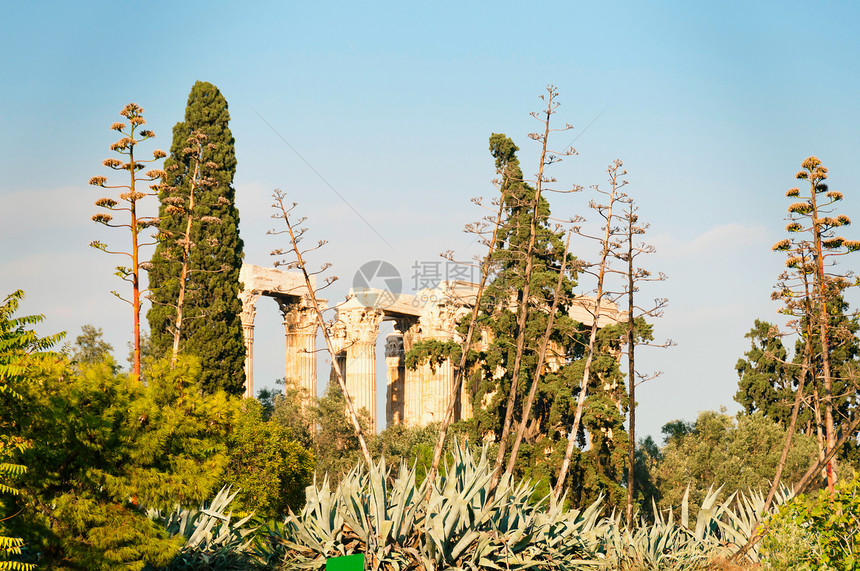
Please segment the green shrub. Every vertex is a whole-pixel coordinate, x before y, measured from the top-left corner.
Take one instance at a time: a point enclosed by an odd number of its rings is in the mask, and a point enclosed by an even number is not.
[[[275,422],[263,420],[263,408],[255,399],[244,399],[241,403],[234,425],[228,440],[230,451],[224,481],[239,492],[233,505],[236,510],[243,513],[254,512],[262,518],[283,518],[290,509],[299,511],[304,503],[305,487],[312,483],[314,468],[314,458],[311,453],[290,438],[291,433],[287,428]]]
[[[767,571],[812,571],[817,558],[814,553],[818,545],[815,535],[809,526],[800,524],[789,514],[789,510],[784,510],[770,520],[768,524],[768,533],[761,542],[759,550],[762,561],[762,570]]]
[[[827,490],[821,490],[814,496],[804,496],[789,504],[784,515],[814,538],[816,543],[813,552],[816,569],[826,569],[833,568],[845,571],[860,571],[860,494],[860,477],[855,474],[853,480],[838,484],[832,499]]]

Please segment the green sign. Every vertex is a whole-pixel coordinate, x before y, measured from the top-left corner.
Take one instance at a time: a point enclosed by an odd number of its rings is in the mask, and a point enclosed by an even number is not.
[[[326,571],[364,571],[364,562],[365,558],[364,554],[355,554],[347,556],[327,559],[326,566]]]

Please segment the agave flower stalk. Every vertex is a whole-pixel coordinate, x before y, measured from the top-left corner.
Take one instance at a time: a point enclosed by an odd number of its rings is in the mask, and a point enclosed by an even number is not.
[[[843,199],[843,193],[830,190],[826,182],[828,171],[816,157],[810,157],[802,162],[802,169],[794,176],[798,180],[808,181],[809,190],[802,194],[799,188],[792,188],[785,194],[788,198],[799,200],[788,206],[788,223],[786,230],[793,238],[779,241],[772,249],[788,253],[787,267],[812,274],[813,306],[817,307],[815,328],[820,343],[826,441],[825,452],[829,452],[835,445],[836,432],[834,423],[830,347],[829,316],[827,306],[833,289],[842,289],[849,284],[845,276],[829,272],[829,258],[846,254],[860,249],[860,242],[846,239],[835,234],[835,229],[850,224],[850,219],[843,214],[831,216],[833,205]],[[832,460],[826,466],[828,487],[832,494],[836,476]],[[812,342],[808,336],[806,343]]]
[[[148,191],[142,190],[139,183],[151,182],[164,177],[164,171],[152,168],[141,176],[137,174],[148,165],[167,156],[160,148],[153,151],[153,159],[142,160],[135,157],[135,147],[142,142],[154,137],[154,132],[144,128],[143,108],[134,103],[128,103],[120,113],[129,123],[115,122],[110,127],[121,134],[121,138],[110,146],[111,150],[121,155],[123,159],[110,158],[103,160],[103,165],[114,170],[128,172],[128,184],[107,185],[107,178],[103,176],[91,177],[89,185],[120,190],[118,200],[107,197],[100,198],[94,204],[111,212],[126,212],[129,218],[128,223],[116,223],[111,213],[100,213],[92,216],[92,220],[109,227],[129,229],[131,237],[131,248],[127,251],[110,250],[107,245],[97,240],[91,241],[90,246],[110,254],[128,256],[131,266],[117,266],[115,275],[132,285],[132,296],[129,300],[113,290],[114,295],[133,307],[133,338],[134,342],[133,373],[135,379],[140,379],[140,298],[141,292],[140,271],[147,268],[147,262],[141,261],[140,249],[156,242],[144,243],[140,242],[140,234],[144,229],[158,225],[159,218],[139,215],[138,202],[148,196],[155,196],[158,184],[150,185]]]
[[[176,253],[165,252],[164,256],[178,257],[180,261],[179,288],[175,306],[175,317],[173,325],[173,339],[171,359],[171,367],[174,367],[179,353],[184,321],[190,274],[211,271],[191,267],[191,254],[194,247],[193,234],[201,224],[217,224],[221,222],[221,218],[200,214],[201,207],[212,206],[199,203],[199,192],[218,184],[211,174],[218,168],[217,164],[204,158],[205,151],[218,148],[212,143],[206,143],[207,135],[201,131],[194,131],[187,140],[188,146],[183,149],[181,153],[190,163],[189,184],[187,195],[183,195],[174,187],[163,184],[160,190],[163,197],[164,215],[186,220],[184,231],[176,233],[162,229],[158,236],[160,240],[171,244]],[[179,168],[175,164],[166,168],[172,172]],[[222,196],[218,196],[219,203],[228,201]],[[218,272],[225,271],[223,267],[213,271]]]
[[[317,246],[303,251],[298,245],[306,229],[300,226],[306,218],[295,221],[290,218],[290,212],[297,206],[296,202],[288,206],[284,203],[285,194],[279,190],[275,190],[273,197],[275,201],[273,205],[275,213],[272,217],[283,221],[287,230],[271,230],[267,233],[274,235],[288,234],[291,246],[288,250],[276,249],[271,254],[276,256],[291,255],[296,259],[286,264],[289,268],[297,268],[301,271],[307,291],[307,299],[317,319],[318,324],[322,330],[330,358],[334,363],[336,352],[317,297],[317,291],[312,282],[304,255],[309,251],[323,246],[326,242],[321,240]],[[365,461],[370,469],[374,464],[352,399],[347,388],[345,379],[340,367],[334,366],[336,378],[344,396],[347,407],[347,413],[351,421]],[[331,283],[337,278],[329,278],[326,285]],[[327,269],[331,264],[326,264],[321,271]],[[274,265],[283,265],[280,261]]]
[[[602,216],[605,222],[603,235],[600,239],[601,250],[599,263],[597,265],[597,282],[595,307],[586,355],[586,359],[572,425],[569,434],[564,458],[554,490],[555,497],[560,498],[564,487],[584,408],[594,355],[602,303],[606,293],[605,282],[610,254],[615,245],[613,241],[614,226],[617,215],[613,213],[617,202],[630,200],[619,190],[628,183],[621,178],[627,173],[622,168],[623,164],[622,160],[616,160],[608,168],[610,187],[608,191],[601,191],[595,187],[596,191],[601,192],[608,197],[605,205],[593,202],[589,205]],[[581,231],[575,228],[576,232],[582,235]]]

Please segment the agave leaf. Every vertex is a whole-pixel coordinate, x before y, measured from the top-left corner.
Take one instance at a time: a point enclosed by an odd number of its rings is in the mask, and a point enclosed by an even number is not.
[[[681,525],[686,528],[689,528],[689,492],[690,488],[689,483],[686,488],[682,499],[681,506]]]

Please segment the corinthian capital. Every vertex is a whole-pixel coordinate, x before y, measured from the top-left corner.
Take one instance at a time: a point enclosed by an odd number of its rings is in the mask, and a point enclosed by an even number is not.
[[[284,320],[285,329],[287,334],[315,334],[318,326],[316,314],[314,310],[302,298],[286,297],[277,297],[276,300],[278,304]]]
[[[338,321],[344,324],[347,342],[368,343],[375,343],[378,335],[379,327],[384,315],[381,310],[370,307],[361,306],[359,307],[341,307],[338,312]]]
[[[239,297],[242,304],[241,322],[244,327],[253,327],[255,319],[256,309],[256,303],[262,293],[256,290],[243,290],[239,293]]]

